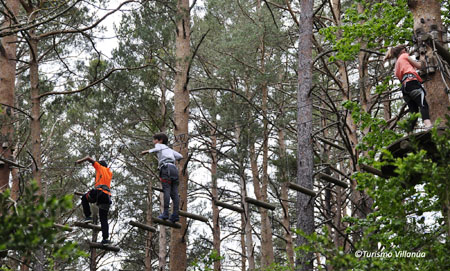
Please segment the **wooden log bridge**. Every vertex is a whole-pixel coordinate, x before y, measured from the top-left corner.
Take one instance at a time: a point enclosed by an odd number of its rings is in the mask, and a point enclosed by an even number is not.
[[[246,202],[266,209],[275,210],[276,207],[273,205],[269,203],[257,200],[249,197],[245,197],[245,200]]]
[[[325,180],[339,186],[344,188],[348,188],[348,184],[338,179],[326,174],[322,173],[318,173],[317,176],[321,179]]]
[[[369,173],[371,173],[380,177],[384,178],[388,178],[388,176],[385,176],[382,171],[372,167],[364,164],[360,164],[360,168],[365,171]]]
[[[156,232],[156,228],[153,227],[146,224],[145,224],[135,221],[131,220],[133,221],[129,221],[129,224],[133,226],[137,227],[144,230],[152,232]]]
[[[173,227],[171,228],[176,228],[180,229],[181,228],[181,224],[179,223],[173,223],[168,220],[164,220],[157,218],[152,218],[152,221],[155,223],[160,224],[166,226]]]
[[[311,196],[311,197],[315,197],[317,194],[316,192],[312,190],[299,185],[291,182],[287,182],[289,183],[287,184],[289,188],[297,191]]]
[[[74,226],[95,230],[101,231],[101,226],[89,223],[79,222],[74,222]]]
[[[109,245],[105,245],[100,243],[94,242],[88,242],[88,244],[91,248],[102,249],[108,251],[120,252],[120,248],[115,246]]]
[[[225,208],[230,210],[235,211],[239,213],[243,213],[244,211],[244,209],[240,207],[219,201],[215,199],[214,200],[215,205]]]
[[[64,231],[70,231],[70,232],[74,230],[74,228],[67,225],[64,225],[55,223],[52,225],[56,228],[58,228]]]
[[[203,222],[208,223],[208,218],[206,218],[206,217],[194,214],[182,211],[183,210],[179,210],[179,215],[185,217],[192,218],[190,219],[198,220]]]

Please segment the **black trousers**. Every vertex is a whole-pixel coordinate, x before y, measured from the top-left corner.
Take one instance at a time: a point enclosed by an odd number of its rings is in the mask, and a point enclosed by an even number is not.
[[[109,233],[108,216],[109,208],[112,202],[110,196],[102,191],[101,190],[93,189],[81,197],[82,206],[85,217],[91,217],[91,212],[90,208],[89,203],[96,203],[99,207],[99,217],[101,225],[103,239],[106,240],[109,238]]]
[[[420,83],[416,80],[411,80],[413,81],[408,81],[405,85],[403,89],[403,97],[408,106],[410,112],[416,113],[420,111],[423,120],[428,119],[430,119],[429,112],[429,107],[425,97],[425,92],[422,87]],[[419,89],[422,90],[423,94],[421,95],[411,95],[414,91]]]

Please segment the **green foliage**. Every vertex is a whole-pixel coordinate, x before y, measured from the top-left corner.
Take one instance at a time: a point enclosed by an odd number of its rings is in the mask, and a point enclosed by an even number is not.
[[[443,133],[438,133],[436,127],[432,131],[432,139],[437,149],[437,153],[433,153],[433,158],[424,150],[412,141],[417,149],[403,158],[395,158],[384,148],[396,135],[388,141],[382,141],[378,140],[384,132],[380,129],[372,129],[368,134],[369,139],[362,143],[368,146],[372,142],[373,152],[377,154],[382,153],[388,158],[386,163],[395,166],[397,176],[386,179],[378,177],[368,173],[356,173],[354,177],[358,184],[358,189],[366,191],[374,201],[374,212],[363,219],[352,217],[346,217],[343,221],[349,225],[345,231],[349,236],[362,232],[362,238],[353,242],[350,249],[346,249],[336,246],[329,236],[329,230],[326,226],[320,231],[306,237],[310,243],[296,249],[303,252],[313,252],[321,254],[326,260],[321,264],[333,266],[334,270],[448,270],[450,266],[447,259],[450,250],[447,233],[449,227],[445,223],[445,215],[441,214],[443,206],[448,205],[448,190],[450,185],[448,161],[450,153],[450,124]],[[355,103],[345,103],[346,107],[353,110],[355,120],[365,127],[377,128],[378,121],[364,115]],[[380,163],[374,161],[373,157],[363,160],[373,166],[378,167]],[[411,179],[419,185],[406,185]],[[326,270],[319,265],[318,270]]]
[[[193,261],[190,266],[191,270],[196,271],[210,271],[214,270],[213,266],[214,262],[223,260],[224,258],[220,256],[216,250],[212,250],[209,254],[206,254],[201,256]]]
[[[374,3],[371,1],[357,1],[348,8],[345,12],[341,26],[330,26],[319,31],[338,53],[330,58],[331,62],[337,59],[346,61],[351,60],[359,53],[362,43],[366,44],[368,48],[377,48],[381,46],[390,46],[411,38],[413,22],[411,14],[409,13],[406,0],[399,1],[385,1]],[[361,13],[360,6],[363,10]]]
[[[394,141],[401,137],[401,135],[395,133],[395,131],[386,128],[387,124],[385,120],[380,118],[374,118],[368,113],[364,111],[358,103],[349,101],[343,103],[343,107],[350,111],[353,119],[356,124],[360,126],[361,130],[366,130],[367,128],[370,132],[365,135],[357,147],[358,149],[363,151],[367,151],[369,156],[365,158],[373,161],[378,150],[383,147],[388,145]]]
[[[38,185],[33,181],[30,185],[26,186],[23,196],[17,202],[11,199],[9,189],[0,195],[0,205],[2,212],[0,219],[0,250],[13,250],[22,253],[27,257],[30,257],[31,253],[40,249],[45,249],[51,251],[51,255],[48,260],[50,270],[53,270],[56,261],[60,262],[71,262],[85,254],[78,249],[76,242],[66,240],[61,235],[61,229],[53,226],[59,213],[72,208],[72,196],[68,195],[60,197],[52,196],[46,199],[42,196],[38,194]]]

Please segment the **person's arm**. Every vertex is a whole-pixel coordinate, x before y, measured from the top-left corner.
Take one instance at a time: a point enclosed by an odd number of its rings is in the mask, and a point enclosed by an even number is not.
[[[174,150],[172,150],[176,161],[183,159],[183,156],[181,154]]]
[[[422,63],[413,59],[411,56],[407,56],[409,57],[407,58],[410,64],[414,66],[417,69],[421,69],[422,67]]]
[[[79,164],[83,162],[88,161],[92,164],[96,161],[95,160],[89,156],[87,156],[83,158],[76,161],[77,164]]]
[[[155,148],[147,150],[141,152],[141,155],[144,155],[148,153],[151,153],[159,151],[162,149],[161,144],[155,144]]]

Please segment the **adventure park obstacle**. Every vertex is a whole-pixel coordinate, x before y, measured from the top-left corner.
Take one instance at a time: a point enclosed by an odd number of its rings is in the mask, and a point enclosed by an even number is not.
[[[244,209],[240,207],[219,201],[215,199],[213,199],[213,200],[215,204],[216,205],[220,207],[234,211],[239,213],[243,213],[244,211]]]
[[[317,194],[316,192],[312,190],[299,185],[291,182],[288,182],[287,184],[288,188],[292,189],[297,191],[311,196],[311,197],[315,197]]]
[[[200,221],[207,223],[208,223],[208,218],[207,218],[203,216],[198,215],[190,213],[180,210],[179,211],[179,215],[185,217],[191,218],[192,219]]]
[[[248,203],[252,204],[256,206],[261,207],[266,209],[275,210],[276,207],[273,205],[269,203],[257,200],[249,197],[245,197],[245,201]]]
[[[118,252],[120,251],[120,248],[115,246],[102,244],[103,243],[93,242],[87,241],[88,245],[92,248],[101,249],[109,251]]]
[[[110,245],[106,245],[101,243],[89,241],[86,241],[90,248],[102,249],[108,251],[119,252],[120,250],[120,248],[115,246]],[[93,224],[89,223],[78,222],[74,222],[74,226],[80,227],[83,228],[91,229],[95,231],[101,231],[101,227],[98,225]]]
[[[187,212],[180,210],[179,211],[179,215],[185,217],[200,221],[207,223],[208,223],[208,218],[207,218],[203,216]],[[152,189],[161,192],[163,192],[163,189],[158,187],[152,187]],[[160,224],[162,224],[161,222]]]
[[[130,226],[131,225],[147,231],[154,232],[156,232],[156,228],[152,227],[152,226],[135,221],[131,220],[133,221],[129,221]]]
[[[74,228],[67,225],[64,225],[55,223],[54,222],[53,227],[58,228],[64,231],[69,231],[71,232],[75,230]]]
[[[94,230],[101,231],[101,226],[89,223],[79,222],[74,222],[74,226],[80,227],[83,228],[90,229]]]
[[[348,188],[348,184],[336,178],[326,174],[322,173],[318,173],[317,176],[321,179],[327,181],[344,188]]]
[[[448,163],[448,159],[450,159],[450,157],[446,157],[443,162],[440,156],[436,146],[432,139],[432,130],[417,132],[399,139],[387,147],[387,149],[392,155],[393,159],[406,157],[408,153],[414,152],[420,150],[424,150],[427,152],[426,157],[439,164]],[[386,178],[397,176],[397,173],[395,173],[396,166],[392,165],[392,163],[389,163],[381,166],[381,171],[382,175]],[[412,185],[417,184],[419,179],[421,179],[421,174],[416,174],[416,176],[412,176],[408,181],[407,179],[407,184]],[[381,155],[380,161],[385,162],[394,162],[391,160],[385,155]],[[445,127],[437,127],[437,134],[441,135],[445,133]]]
[[[181,224],[179,223],[173,223],[167,220],[163,220],[158,218],[153,217],[152,220],[154,223],[159,224],[166,226],[173,227],[171,228],[176,228],[180,229],[181,228]]]

